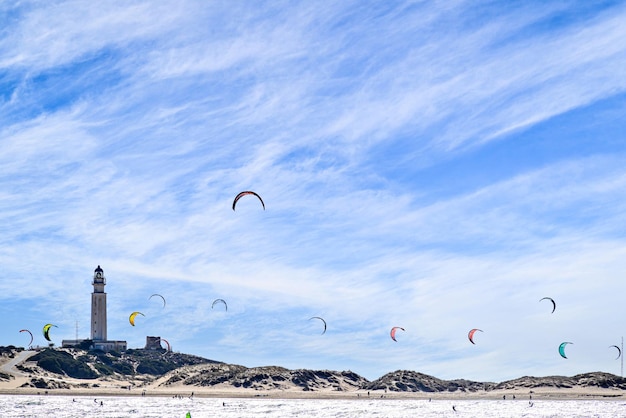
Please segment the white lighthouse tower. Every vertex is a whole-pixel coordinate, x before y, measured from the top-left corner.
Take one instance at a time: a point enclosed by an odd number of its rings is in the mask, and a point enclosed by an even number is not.
[[[107,295],[104,291],[104,287],[106,283],[102,268],[98,265],[94,272],[94,276],[92,284],[94,289],[92,295],[91,318],[91,337],[94,342],[107,341],[107,316],[106,297]]]
[[[99,264],[94,271],[92,284],[93,288],[91,307],[91,336],[87,339],[78,339],[78,335],[75,340],[62,340],[62,347],[77,347],[85,349],[93,349],[105,351],[116,350],[118,351],[127,349],[127,342],[120,340],[107,340],[107,295],[104,290],[106,282],[103,270]]]

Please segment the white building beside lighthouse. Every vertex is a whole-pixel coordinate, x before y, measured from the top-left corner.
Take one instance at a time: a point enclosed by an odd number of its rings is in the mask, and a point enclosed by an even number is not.
[[[62,347],[71,347],[80,346],[86,348],[104,350],[102,351],[116,350],[118,351],[127,349],[127,341],[111,340],[107,340],[107,295],[104,289],[106,282],[103,269],[98,265],[94,271],[93,282],[92,280],[93,290],[91,300],[91,333],[89,339],[63,340]]]

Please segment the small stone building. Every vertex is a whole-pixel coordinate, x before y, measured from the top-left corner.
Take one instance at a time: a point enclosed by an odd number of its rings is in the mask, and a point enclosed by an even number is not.
[[[160,350],[162,349],[161,342],[161,337],[157,336],[147,336],[146,338],[146,342],[145,349],[148,350]]]

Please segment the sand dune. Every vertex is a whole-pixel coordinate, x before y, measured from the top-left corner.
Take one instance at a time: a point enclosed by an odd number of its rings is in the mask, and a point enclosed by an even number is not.
[[[583,399],[587,398],[624,399],[626,392],[626,379],[607,373],[597,372],[578,375],[572,377],[558,376],[536,377],[527,376],[504,382],[476,382],[462,379],[444,380],[413,371],[399,370],[370,381],[350,371],[308,370],[303,369],[291,370],[276,366],[256,367],[251,368],[201,359],[195,356],[189,356],[194,364],[182,365],[162,374],[139,373],[135,372],[129,374],[113,373],[87,379],[74,378],[62,373],[53,373],[44,369],[31,359],[36,351],[8,350],[4,348],[0,357],[0,394],[62,394],[74,396],[188,396],[213,397],[329,398],[349,398],[353,397],[392,398],[527,399]],[[99,366],[83,353],[69,350],[96,372]],[[180,357],[185,355],[178,354],[175,361],[181,361]]]

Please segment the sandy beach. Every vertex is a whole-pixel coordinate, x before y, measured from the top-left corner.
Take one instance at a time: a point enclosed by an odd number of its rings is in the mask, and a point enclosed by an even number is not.
[[[264,391],[240,389],[184,387],[178,388],[155,388],[151,387],[130,389],[132,390],[111,387],[56,389],[17,388],[12,385],[0,384],[0,394],[9,395],[49,395],[82,396],[97,398],[111,396],[123,396],[184,397],[194,396],[200,398],[262,398],[285,399],[344,399],[367,398],[384,400],[389,399],[396,399],[471,400],[475,399],[488,400],[508,399],[535,400],[582,400],[586,399],[619,400],[626,399],[623,393],[608,389],[586,390],[576,389],[538,390],[531,394],[527,391],[517,390],[465,393],[459,392],[447,393],[401,392],[385,393],[381,391],[365,391],[342,392],[324,391],[307,392],[300,390],[270,390]]]

